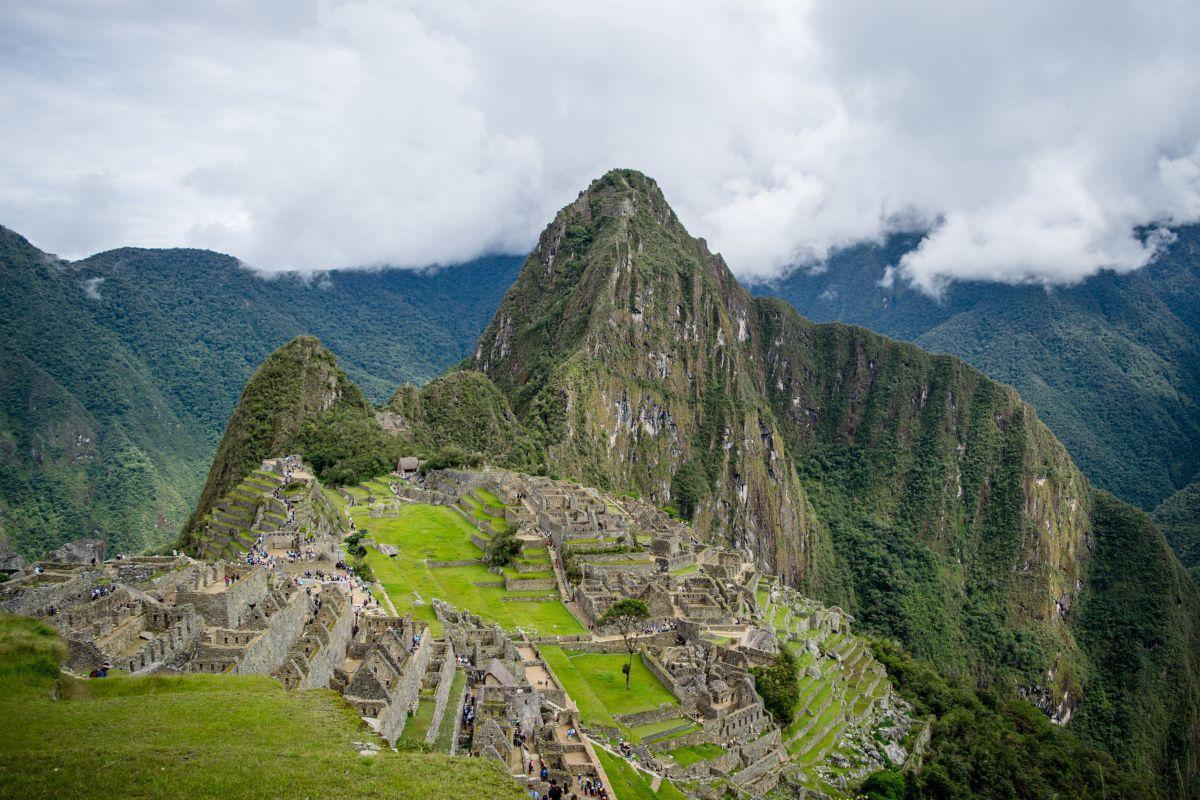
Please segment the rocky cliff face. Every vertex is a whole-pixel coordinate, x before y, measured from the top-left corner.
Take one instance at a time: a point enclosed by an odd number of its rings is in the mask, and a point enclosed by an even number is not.
[[[217,451],[198,505],[187,527],[189,531],[210,509],[213,503],[239,482],[265,458],[283,455],[292,444],[303,423],[335,407],[344,407],[368,416],[372,411],[361,390],[338,368],[336,359],[315,337],[300,335],[271,354],[247,382]]]
[[[1152,524],[1125,556],[1151,570],[1162,605],[1178,609],[1178,621],[1144,620],[1129,636],[1141,647],[1153,647],[1167,628],[1177,648],[1162,664],[1121,667],[1108,659],[1096,621],[1115,585],[1090,575],[1095,539],[1137,519],[1097,527],[1091,516],[1097,502],[1112,502],[1091,488],[1055,438],[1016,394],[953,357],[936,356],[855,327],[810,324],[782,301],[749,296],[718,256],[687,234],[652,180],[632,171],[614,171],[595,182],[548,226],[480,341],[470,365],[490,377],[543,448],[550,471],[617,491],[632,491],[687,513],[699,529],[749,551],[768,568],[828,601],[843,604],[872,630],[899,638],[914,652],[986,685],[1020,691],[1060,721],[1068,721],[1087,693],[1134,712],[1133,700],[1112,701],[1112,686],[1135,680],[1178,725],[1141,741],[1138,770],[1158,770],[1166,764],[1153,754],[1169,738],[1193,754],[1200,732],[1185,719],[1199,696],[1193,676],[1179,692],[1154,674],[1194,675],[1199,602]],[[1113,735],[1089,724],[1097,741],[1111,747]],[[1121,545],[1104,541],[1105,564]],[[1183,768],[1186,779],[1196,771],[1193,757]]]
[[[718,532],[797,582],[814,579],[824,535],[807,503],[762,386],[752,298],[737,282],[721,259],[687,234],[655,184],[643,175],[613,171],[561,212],[542,237],[479,343],[472,366],[489,376],[511,400],[515,410],[545,445],[551,469],[603,488],[639,493],[664,506],[686,497],[687,510],[700,528]]]

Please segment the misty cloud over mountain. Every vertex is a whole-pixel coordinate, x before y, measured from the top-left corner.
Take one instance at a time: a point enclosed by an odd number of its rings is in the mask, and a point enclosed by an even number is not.
[[[191,245],[223,250],[266,270],[388,264],[418,266],[528,249],[546,219],[593,177],[614,166],[633,167],[655,176],[688,228],[723,253],[740,278],[761,279],[822,260],[832,249],[904,228],[933,231],[893,274],[933,293],[953,278],[1042,283],[1074,283],[1104,267],[1126,272],[1145,264],[1168,235],[1137,235],[1134,229],[1200,220],[1200,6],[1188,2],[1040,4],[1035,2],[878,4],[534,3],[285,2],[171,7],[132,0],[113,10],[89,3],[52,0],[7,8],[0,26],[0,222],[68,258],[122,245]]]

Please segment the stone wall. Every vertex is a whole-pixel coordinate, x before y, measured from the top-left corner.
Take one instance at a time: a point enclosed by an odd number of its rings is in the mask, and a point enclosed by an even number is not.
[[[262,601],[268,590],[268,571],[261,568],[254,568],[241,573],[240,579],[232,582],[221,591],[209,594],[202,589],[180,589],[177,593],[177,603],[188,603],[194,606],[198,614],[211,626],[234,628],[240,627],[249,614],[251,605],[256,605]]]
[[[334,623],[328,632],[328,640],[309,660],[308,672],[299,688],[328,688],[335,669],[342,664],[351,635],[353,624],[353,609],[348,597],[344,597]],[[341,590],[332,590],[339,594]],[[331,592],[322,592],[326,595]]]
[[[248,646],[238,661],[235,671],[244,674],[272,674],[280,667],[302,632],[309,613],[309,599],[303,591],[295,591],[283,607],[268,619],[267,626]]]
[[[99,573],[83,570],[62,580],[56,580],[57,576],[31,574],[7,583],[3,588],[4,594],[0,596],[0,611],[29,616],[45,616],[50,606],[61,609],[88,599]]]
[[[451,644],[447,639],[440,672],[438,687],[435,694],[435,707],[432,721],[426,736],[426,744],[433,745],[440,729],[440,724],[451,700],[450,693],[456,669],[455,655]]]
[[[143,610],[148,629],[161,631],[143,646],[139,652],[115,665],[133,672],[145,670],[171,661],[193,645],[204,630],[203,621],[190,605],[178,606],[174,610],[161,607],[154,607],[146,603]]]
[[[389,744],[393,746],[403,731],[408,719],[409,714],[418,697],[422,681],[432,657],[433,649],[432,639],[427,626],[422,632],[420,643],[405,662],[400,676],[397,680],[388,703],[378,717],[379,733]]]
[[[657,708],[639,712],[615,716],[614,719],[627,727],[635,727],[663,721],[681,716],[681,708],[677,705],[663,704]]]

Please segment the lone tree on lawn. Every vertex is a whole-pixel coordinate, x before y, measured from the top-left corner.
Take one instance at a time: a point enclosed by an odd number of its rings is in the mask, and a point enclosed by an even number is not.
[[[643,622],[651,617],[645,601],[629,598],[625,598],[612,605],[598,620],[598,627],[614,626],[619,630],[629,655],[629,660],[622,668],[626,681],[626,689],[630,689],[630,680],[633,656],[639,647],[635,636]]]

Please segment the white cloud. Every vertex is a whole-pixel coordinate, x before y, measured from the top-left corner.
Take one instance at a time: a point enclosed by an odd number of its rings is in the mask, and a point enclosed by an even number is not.
[[[937,227],[895,273],[931,292],[955,278],[1055,283],[1077,281],[1101,268],[1136,269],[1154,252],[1133,235],[1136,226],[1200,220],[1200,8],[1194,3],[970,3],[614,2],[603,4],[535,2],[222,2],[199,5],[127,0],[116,4],[47,0],[34,4],[7,3],[0,26],[0,220],[47,248],[72,257],[123,244],[212,246],[266,269],[450,262],[493,251],[523,252],[558,208],[609,167],[637,167],[656,178],[694,234],[705,236],[741,277],[764,277],[823,258],[830,249],[918,222]]]

